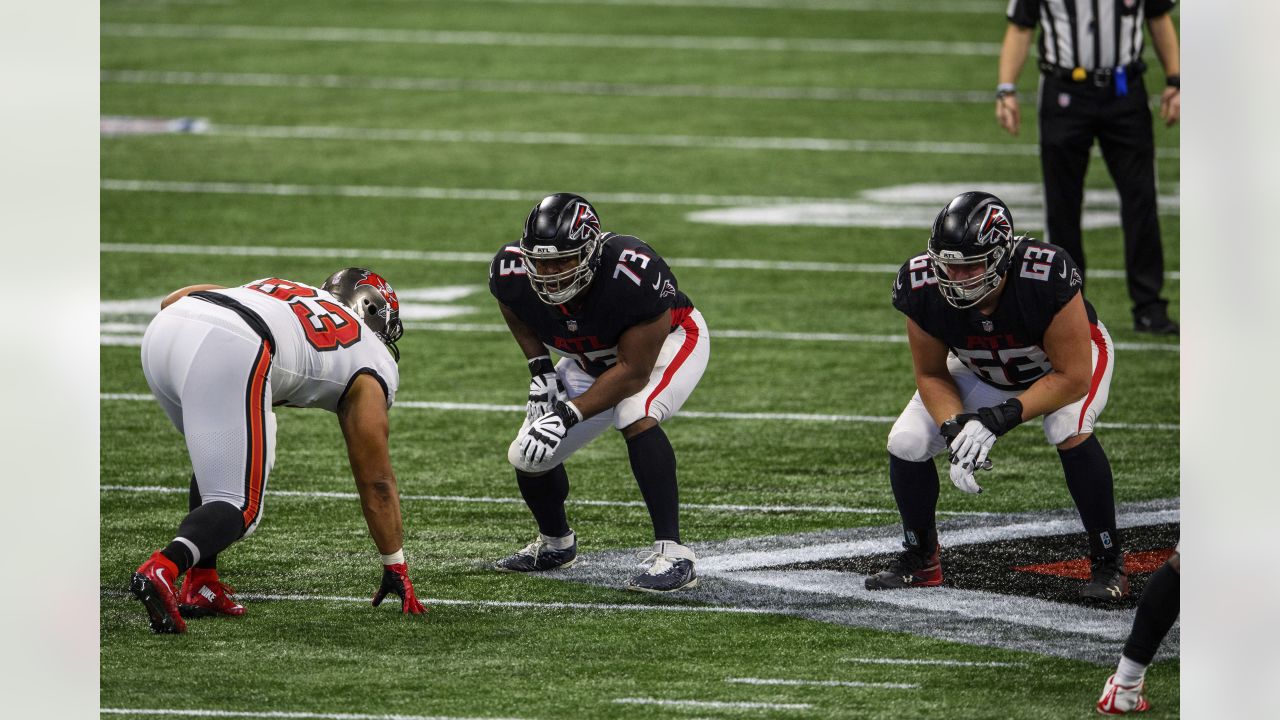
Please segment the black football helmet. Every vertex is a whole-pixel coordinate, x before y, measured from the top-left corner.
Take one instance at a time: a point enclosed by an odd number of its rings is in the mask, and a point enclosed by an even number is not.
[[[396,343],[402,336],[404,329],[400,318],[398,298],[393,288],[379,275],[365,268],[349,267],[338,271],[325,280],[321,287],[353,311],[365,324],[388,348],[398,363],[400,356]]]
[[[519,245],[525,264],[529,281],[539,298],[546,304],[557,305],[568,301],[589,285],[598,266],[602,248],[600,222],[594,207],[583,197],[570,193],[556,193],[543,199],[528,215]]]
[[[928,254],[943,297],[952,306],[963,309],[977,305],[999,286],[1011,263],[1014,234],[1011,210],[999,199],[990,193],[971,191],[957,195],[935,218],[928,244]],[[969,268],[975,272],[959,272],[963,268]]]

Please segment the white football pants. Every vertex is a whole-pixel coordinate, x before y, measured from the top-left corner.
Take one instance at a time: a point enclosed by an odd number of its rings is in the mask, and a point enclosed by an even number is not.
[[[1055,446],[1077,435],[1092,432],[1097,418],[1107,404],[1114,363],[1114,353],[1111,337],[1102,323],[1098,323],[1091,328],[1092,364],[1093,370],[1089,389],[1080,399],[1044,416],[1043,425],[1046,441]],[[901,459],[914,462],[928,460],[948,447],[938,425],[929,413],[917,391],[889,432],[888,452]],[[1020,395],[1024,391],[1004,390],[987,384],[952,355],[948,359],[947,366],[958,388],[965,412],[976,412],[979,408],[993,406]]]
[[[611,426],[621,430],[646,417],[650,417],[660,423],[676,414],[690,396],[706,369],[710,352],[709,333],[702,315],[695,309],[665,339],[646,387],[611,408],[570,427],[553,456],[557,462],[563,462]],[[556,364],[556,371],[570,399],[580,396],[595,382],[595,378],[584,371],[571,358],[563,358]],[[512,465],[522,472],[532,472],[526,466],[514,440],[508,449],[508,458]],[[555,465],[543,463],[540,471]],[[526,418],[521,434],[530,421]]]
[[[272,407],[272,392],[268,376],[271,363],[270,346],[232,310],[194,298],[184,298],[157,314],[145,332],[142,347],[142,367],[150,389],[173,424],[185,437],[202,504],[218,501],[230,503],[242,511],[246,537],[252,533],[261,519],[265,485],[275,458],[276,422]]]

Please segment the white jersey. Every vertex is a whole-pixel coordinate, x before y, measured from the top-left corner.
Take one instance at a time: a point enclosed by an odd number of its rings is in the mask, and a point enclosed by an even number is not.
[[[275,278],[265,278],[237,287],[207,292],[232,302],[218,304],[233,307],[239,305],[261,318],[272,337],[273,353],[269,378],[274,403],[303,408],[317,407],[336,412],[338,402],[358,374],[372,374],[385,388],[388,407],[393,403],[399,380],[397,363],[382,341],[353,312],[327,291],[303,283]],[[196,302],[211,302],[199,294],[191,299]]]

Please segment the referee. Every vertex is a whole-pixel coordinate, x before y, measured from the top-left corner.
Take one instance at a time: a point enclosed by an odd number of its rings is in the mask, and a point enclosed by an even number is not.
[[[1136,331],[1175,336],[1180,328],[1168,317],[1166,300],[1162,298],[1164,260],[1156,204],[1154,141],[1151,115],[1143,74],[1144,20],[1150,30],[1152,43],[1165,71],[1166,85],[1161,96],[1160,115],[1167,127],[1178,121],[1180,112],[1179,43],[1170,15],[1175,0],[1010,0],[1007,12],[1009,24],[1001,48],[995,106],[997,120],[1006,131],[1017,135],[1021,121],[1015,83],[1025,63],[1037,26],[1041,29],[1038,46],[1041,77],[1038,97],[1041,162],[1045,195],[1047,240],[1066,249],[1083,271],[1086,265],[1081,234],[1081,214],[1085,176],[1093,142],[1098,141],[1105,162],[1120,195],[1127,281]]]

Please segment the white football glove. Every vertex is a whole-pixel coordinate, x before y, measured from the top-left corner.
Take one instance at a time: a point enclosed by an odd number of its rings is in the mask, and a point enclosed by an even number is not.
[[[996,441],[996,435],[977,419],[967,421],[950,445],[950,461],[954,465],[971,472],[986,466],[988,453]]]
[[[550,355],[540,355],[529,360],[529,373],[534,376],[529,382],[529,404],[525,406],[525,424],[531,423],[551,411],[551,403],[569,399],[560,378],[556,373],[556,367],[552,364]]]
[[[582,419],[582,413],[570,402],[553,401],[551,411],[524,425],[514,443],[516,452],[524,467],[532,472],[554,466],[555,453],[570,428]]]
[[[951,464],[949,467],[949,473],[951,481],[957,488],[963,492],[973,494],[977,494],[982,492],[982,488],[977,484],[974,475],[974,471],[958,464]]]

